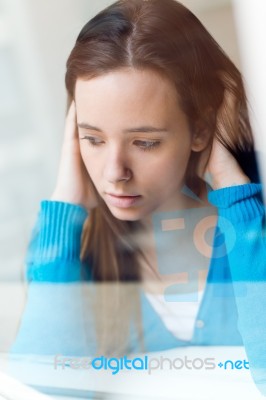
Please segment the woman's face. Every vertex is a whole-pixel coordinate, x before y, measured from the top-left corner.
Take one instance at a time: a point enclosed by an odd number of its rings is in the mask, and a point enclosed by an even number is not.
[[[155,212],[173,210],[184,207],[185,197],[181,192],[184,182],[184,178],[187,166],[192,150],[199,151],[197,141],[190,131],[187,119],[178,103],[176,89],[172,83],[151,70],[140,70],[125,68],[88,80],[77,79],[75,97],[81,156],[88,172],[98,192],[113,215],[120,220],[141,220]]]

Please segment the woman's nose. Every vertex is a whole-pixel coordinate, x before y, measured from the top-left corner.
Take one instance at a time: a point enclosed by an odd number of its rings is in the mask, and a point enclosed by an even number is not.
[[[109,152],[109,156],[106,163],[104,172],[105,178],[107,181],[111,183],[115,183],[121,181],[128,181],[131,179],[132,175],[132,171],[129,167],[127,157],[122,153],[124,152],[120,151]]]

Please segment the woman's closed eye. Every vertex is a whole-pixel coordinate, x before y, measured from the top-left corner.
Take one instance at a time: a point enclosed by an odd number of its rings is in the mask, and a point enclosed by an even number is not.
[[[137,146],[142,150],[147,151],[147,150],[151,150],[159,146],[161,142],[157,140],[135,140],[134,143]]]
[[[141,149],[142,151],[146,151],[151,150],[158,147],[161,143],[160,141],[156,140],[134,140],[133,144]],[[89,144],[93,146],[99,146],[105,143],[104,142],[104,141],[99,138],[94,137],[90,136],[85,136],[80,140],[88,140]]]
[[[89,144],[93,145],[94,146],[101,145],[99,144],[105,143],[100,139],[95,137],[87,136],[83,136],[85,137],[81,138],[81,140],[88,140]]]

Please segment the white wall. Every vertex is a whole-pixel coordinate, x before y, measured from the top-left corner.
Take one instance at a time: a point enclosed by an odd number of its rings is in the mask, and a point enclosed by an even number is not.
[[[239,39],[240,57],[242,61],[242,71],[245,79],[248,98],[249,100],[251,121],[256,143],[256,147],[259,151],[260,172],[264,182],[266,181],[266,122],[265,103],[266,81],[265,73],[266,67],[266,54],[265,49],[266,26],[265,22],[266,16],[266,5],[265,1],[257,0],[234,0],[233,5],[233,9],[236,21],[237,35]],[[264,184],[264,198],[266,201],[266,188]]]

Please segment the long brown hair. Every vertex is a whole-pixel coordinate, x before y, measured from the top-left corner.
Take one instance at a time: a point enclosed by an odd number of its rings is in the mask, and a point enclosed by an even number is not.
[[[199,124],[210,132],[210,145],[215,135],[237,159],[241,159],[241,155],[246,152],[253,153],[253,140],[248,115],[246,99],[241,74],[201,23],[189,10],[175,0],[120,0],[103,10],[85,25],[79,35],[68,59],[65,81],[68,94],[68,105],[75,97],[75,84],[78,78],[90,79],[124,67],[132,67],[138,69],[152,69],[171,80],[179,95],[180,105],[187,116],[192,131]],[[91,211],[83,230],[81,258],[92,270],[93,279],[98,282],[139,282],[141,278],[139,260],[141,250],[134,239],[142,230],[141,222],[120,221],[113,217],[105,204],[99,198],[99,207]],[[108,336],[106,332],[114,324],[121,326],[121,320],[117,318],[117,312],[108,294],[103,305],[104,296],[101,291],[102,320],[112,320],[111,325],[105,327],[100,323],[99,332],[102,332],[102,338]],[[195,174],[201,153],[193,153],[190,160],[187,177],[188,185],[192,190],[197,191]],[[236,103],[238,126],[233,128],[227,109],[231,106],[223,102],[225,90],[234,95]],[[124,300],[128,298],[130,286],[123,285],[127,289],[118,291],[120,298],[116,304],[125,308]],[[223,103],[225,109],[222,125],[217,126],[217,113]],[[107,346],[101,344],[101,352]],[[132,304],[134,295],[131,290]]]

